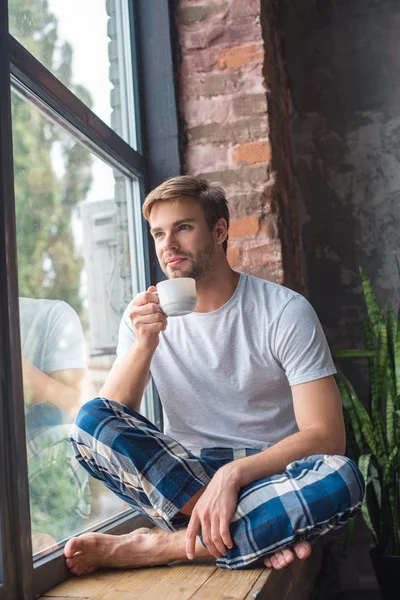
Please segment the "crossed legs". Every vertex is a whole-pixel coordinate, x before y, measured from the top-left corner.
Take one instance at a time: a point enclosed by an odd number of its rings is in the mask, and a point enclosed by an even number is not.
[[[131,533],[118,536],[94,533],[89,533],[70,539],[67,543],[64,550],[67,566],[74,575],[88,574],[102,567],[121,568],[134,568],[161,565],[177,560],[186,560],[186,528],[176,532],[161,532],[148,528],[139,528]],[[294,544],[293,549],[287,548],[268,557],[264,558],[264,565],[271,568],[282,569],[293,561],[296,555],[303,560],[311,554],[311,545],[305,541]],[[195,553],[196,558],[209,557],[209,551],[201,544],[199,537],[196,542]],[[180,511],[189,515],[195,503],[193,499]]]
[[[210,462],[195,456],[175,441],[160,432],[142,416],[115,402],[103,399],[94,399],[82,408],[71,436],[78,459],[87,471],[104,482],[112,491],[146,515],[164,531],[158,534],[149,530],[138,530],[124,536],[106,536],[102,534],[88,534],[70,540],[65,547],[67,566],[76,574],[89,572],[100,566],[134,567],[160,564],[186,558],[185,545],[185,529],[193,506],[218,467]],[[235,545],[224,557],[217,559],[217,565],[223,568],[235,569],[263,563],[268,567],[281,568],[293,560],[295,552],[302,559],[310,554],[310,542],[332,529],[342,526],[359,509],[363,494],[362,478],[353,462],[344,457],[315,456],[290,464],[284,473],[251,484],[240,490],[237,509],[231,522],[231,534]],[[196,545],[196,556],[209,556],[199,538]]]

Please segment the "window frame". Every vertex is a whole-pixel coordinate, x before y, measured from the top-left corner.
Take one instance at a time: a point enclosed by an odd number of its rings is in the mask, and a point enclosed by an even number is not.
[[[131,147],[86,106],[16,40],[8,32],[8,0],[0,0],[0,382],[0,571],[3,575],[4,585],[0,585],[0,600],[30,600],[45,592],[69,577],[61,549],[34,563],[32,555],[27,458],[26,449],[18,297],[17,256],[11,122],[11,82],[22,92],[45,108],[49,115],[77,137],[91,150],[124,173],[138,177],[143,201],[145,193],[169,177],[181,173],[177,108],[174,83],[173,48],[175,44],[172,11],[174,3],[163,0],[140,0],[128,3],[129,10],[134,88],[136,130],[138,134],[138,152]],[[142,220],[146,282],[149,286],[164,277],[159,268],[147,224]],[[112,521],[95,530],[119,535],[149,522],[138,514],[118,516]],[[154,406],[156,425],[162,427],[162,412],[157,399]]]

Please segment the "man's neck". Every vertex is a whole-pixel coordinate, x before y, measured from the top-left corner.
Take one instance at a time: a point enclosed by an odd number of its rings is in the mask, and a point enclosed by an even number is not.
[[[240,274],[232,270],[227,263],[218,268],[214,269],[205,280],[198,282],[196,287],[197,293],[197,303],[195,312],[205,313],[214,311],[222,307],[231,297],[235,291],[239,281]]]

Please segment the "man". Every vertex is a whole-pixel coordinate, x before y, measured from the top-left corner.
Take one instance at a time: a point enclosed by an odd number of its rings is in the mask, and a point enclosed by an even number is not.
[[[88,372],[86,362],[84,335],[79,317],[75,310],[65,302],[58,300],[29,298],[19,297],[23,378],[28,461],[33,554],[41,552],[67,538],[73,532],[81,530],[90,514],[90,492],[88,476],[77,464],[69,442],[69,429],[85,399],[92,397],[88,393]]]
[[[269,567],[281,568],[292,561],[295,554],[304,559],[312,551],[309,543],[330,530],[344,524],[360,508],[364,490],[362,476],[353,462],[342,456],[346,447],[340,396],[333,377],[335,370],[321,326],[312,308],[302,296],[284,287],[231,270],[226,258],[229,216],[224,190],[195,177],[184,176],[169,179],[148,195],[142,210],[149,223],[160,265],[168,278],[189,276],[196,279],[198,301],[194,314],[168,319],[160,308],[154,286],[136,297],[126,311],[120,326],[117,360],[101,392],[102,398],[91,401],[81,409],[71,436],[79,461],[87,470],[165,531],[158,534],[144,528],[122,537],[89,534],[70,540],[65,547],[66,564],[74,574],[88,573],[100,566],[129,567],[160,564],[179,559],[213,555],[222,568],[242,568],[264,562]],[[139,413],[141,397],[151,375],[155,381],[165,412],[165,433],[161,433]]]

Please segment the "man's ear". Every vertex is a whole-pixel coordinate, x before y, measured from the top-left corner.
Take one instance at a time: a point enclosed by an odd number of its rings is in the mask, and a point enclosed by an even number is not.
[[[226,239],[227,239],[228,235],[227,223],[225,218],[220,218],[216,223],[214,227],[214,232],[215,240],[218,245],[222,245]]]

